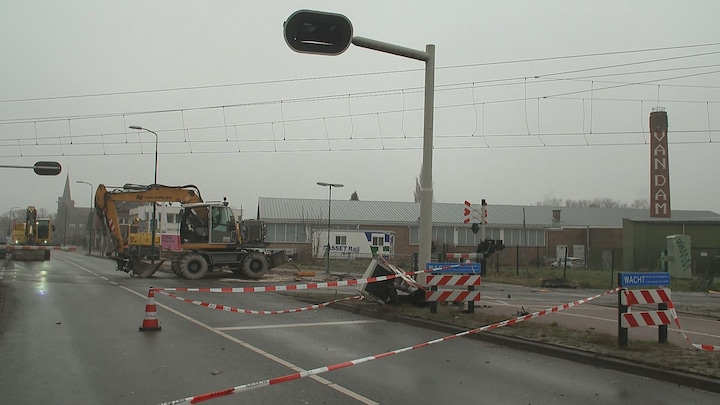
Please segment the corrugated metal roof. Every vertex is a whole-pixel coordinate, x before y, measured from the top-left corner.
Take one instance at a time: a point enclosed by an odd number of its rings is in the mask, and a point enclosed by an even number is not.
[[[648,209],[529,206],[504,205],[489,205],[488,210],[488,225],[502,226],[551,227],[622,227],[623,218],[640,221],[660,220],[651,217]],[[419,223],[420,203],[410,202],[331,200],[331,221],[336,224],[389,224],[406,225]],[[259,197],[260,218],[268,222],[302,223],[328,221],[328,199],[311,199]],[[433,203],[433,223],[442,226],[453,226],[463,224],[465,206],[461,203]],[[671,221],[720,221],[720,215],[710,211],[673,210]],[[560,222],[554,223],[552,219],[554,210],[560,210]],[[480,206],[472,206],[479,210]]]

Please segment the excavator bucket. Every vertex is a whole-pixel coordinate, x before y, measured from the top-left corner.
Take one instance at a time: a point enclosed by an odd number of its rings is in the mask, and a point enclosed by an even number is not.
[[[141,278],[146,278],[150,277],[161,267],[165,260],[159,260],[154,263],[150,263],[139,260],[134,260],[131,271],[131,275],[135,275]]]
[[[166,260],[159,260],[154,263],[145,262],[135,257],[113,257],[117,266],[116,270],[121,270],[131,275],[129,276],[137,276],[141,278],[147,278],[152,276],[163,264]]]
[[[282,265],[289,262],[289,258],[287,256],[285,251],[281,249],[281,251],[276,252],[269,256],[269,267],[270,269],[281,266]]]

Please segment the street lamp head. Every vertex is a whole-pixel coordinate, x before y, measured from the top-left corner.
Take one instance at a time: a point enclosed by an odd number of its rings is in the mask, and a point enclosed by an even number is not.
[[[143,130],[144,128],[140,126],[132,125],[128,127],[131,129],[138,130]]]

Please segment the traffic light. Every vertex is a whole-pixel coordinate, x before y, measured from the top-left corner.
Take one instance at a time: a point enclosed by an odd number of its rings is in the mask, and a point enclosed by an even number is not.
[[[58,162],[46,161],[41,161],[36,163],[33,167],[34,172],[39,175],[47,175],[52,176],[57,175],[61,173],[61,166]]]
[[[293,13],[284,24],[284,34],[285,40],[289,47],[297,52],[304,53],[332,55],[338,55],[344,52],[350,45],[353,35],[352,23],[344,16],[340,14],[307,10],[300,10]]]
[[[480,225],[477,223],[473,223],[471,227],[472,232],[475,234],[477,234],[478,233],[480,229]]]
[[[480,242],[477,248],[476,253],[481,254],[486,258],[492,254],[496,252],[502,251],[505,247],[502,240],[497,240],[487,239]]]

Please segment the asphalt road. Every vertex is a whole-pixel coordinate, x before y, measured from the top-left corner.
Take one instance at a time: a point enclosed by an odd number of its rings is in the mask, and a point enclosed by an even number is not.
[[[150,279],[131,278],[125,273],[114,271],[114,262],[70,252],[54,252],[51,262],[20,263],[2,272],[0,326],[0,403],[17,404],[53,403],[155,404],[265,380],[419,345],[415,349],[333,371],[215,399],[209,403],[386,404],[485,403],[522,404],[635,403],[670,403],[717,404],[720,398],[718,394],[463,338],[442,341],[426,346],[421,344],[447,336],[441,332],[328,308],[282,315],[249,315],[213,310],[157,294],[157,314],[162,330],[157,332],[138,332],[145,315],[149,287],[234,287],[297,283],[283,278],[256,282],[220,277],[191,282],[163,272]],[[182,293],[186,298],[253,310],[284,310],[308,305],[275,293],[224,294]]]

